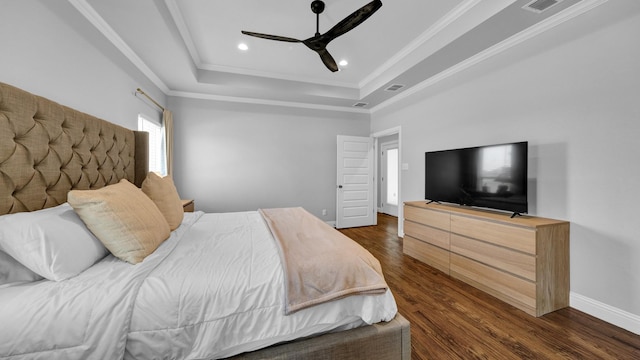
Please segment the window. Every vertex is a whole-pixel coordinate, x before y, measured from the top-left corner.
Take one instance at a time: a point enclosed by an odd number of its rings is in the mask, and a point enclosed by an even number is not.
[[[143,114],[139,114],[138,119],[138,131],[145,131],[149,133],[149,170],[165,176],[167,174],[166,167],[165,142],[164,128],[159,122],[151,119]]]

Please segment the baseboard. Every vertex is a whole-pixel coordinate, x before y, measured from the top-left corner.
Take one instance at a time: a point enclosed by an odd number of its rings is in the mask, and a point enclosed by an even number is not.
[[[570,292],[570,306],[597,318],[634,333],[640,335],[640,316],[633,314],[611,306],[587,297],[573,292]]]
[[[335,228],[336,226],[336,221],[326,221],[324,222]]]

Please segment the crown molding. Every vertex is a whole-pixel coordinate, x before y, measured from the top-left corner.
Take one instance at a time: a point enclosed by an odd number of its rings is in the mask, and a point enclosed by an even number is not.
[[[359,87],[362,89],[383,75],[387,71],[391,69],[408,56],[430,40],[454,22],[459,19],[471,9],[481,2],[481,0],[467,0],[456,7],[447,14],[408,45],[391,58],[384,63],[377,69],[360,82]],[[369,94],[363,94],[360,96],[364,97]]]
[[[164,83],[107,23],[86,0],[68,0],[71,5],[75,8],[127,58],[153,83],[166,95],[171,96],[189,97],[197,99],[205,99],[241,103],[248,103],[277,106],[281,106],[301,108],[321,110],[338,111],[352,113],[363,113],[367,114],[371,111],[366,109],[304,103],[258,99],[216,95],[172,90]],[[171,11],[178,11],[177,6],[173,0],[164,0]],[[217,69],[221,71],[229,72],[229,69]],[[299,81],[301,80],[292,78],[291,80]],[[341,87],[350,87],[342,84]]]
[[[254,98],[217,95],[202,93],[179,91],[169,91],[168,96],[207,100],[211,100],[225,102],[241,103],[259,105],[274,106],[306,109],[313,110],[318,110],[348,113],[371,114],[371,110],[367,109],[346,107],[342,106],[322,105],[318,104],[284,101],[260,99]]]
[[[417,93],[451,76],[469,68],[479,63],[528,40],[574,18],[595,8],[607,2],[609,0],[583,0],[561,12],[550,17],[473,56],[422,82],[410,88],[372,108],[370,112],[374,113]]]
[[[178,5],[174,0],[165,0],[165,3],[176,26],[191,57],[193,63],[199,68],[202,62],[190,32]]]
[[[242,75],[293,81],[305,83],[316,84],[340,87],[357,88],[359,84],[317,79],[309,77],[286,75],[281,73],[265,71],[253,70],[243,68],[228,66],[223,66],[204,62],[200,56],[184,18],[179,6],[175,0],[165,0],[165,2],[182,38],[187,48],[195,67],[201,70],[216,71]]]
[[[529,39],[607,2],[609,0],[584,0],[557,14],[503,41],[448,69],[406,90],[384,102],[368,109],[294,102],[204,94],[200,93],[171,90],[144,62],[105,21],[86,0],[67,0],[71,4],[141,71],[148,79],[167,95],[200,99],[279,106],[356,113],[372,114],[433,85]],[[387,70],[418,47],[479,3],[481,0],[468,0],[456,8],[414,42],[397,55],[383,66]],[[366,79],[370,82],[382,73],[380,69]],[[164,0],[170,9],[177,6],[174,0]],[[298,77],[290,79],[296,81],[302,81]],[[230,72],[229,68],[217,70]],[[354,87],[342,84],[341,87]]]
[[[68,0],[71,5],[73,6],[100,32],[127,58],[152,82],[162,91],[166,94],[169,92],[169,88],[144,62],[107,23],[86,0]]]
[[[301,83],[309,83],[315,85],[321,85],[339,87],[354,89],[359,89],[357,84],[344,82],[333,81],[318,79],[314,79],[307,77],[306,78],[298,75],[287,75],[279,73],[246,69],[242,68],[208,64],[200,64],[197,68],[201,70],[216,71],[236,74],[240,75],[251,76],[287,81],[293,81]]]

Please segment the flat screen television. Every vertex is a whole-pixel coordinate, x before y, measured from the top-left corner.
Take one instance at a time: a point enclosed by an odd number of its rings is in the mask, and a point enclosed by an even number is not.
[[[528,142],[511,143],[428,152],[425,153],[425,199],[437,202],[445,202],[468,206],[481,207],[513,212],[512,216],[528,212],[527,184]]]

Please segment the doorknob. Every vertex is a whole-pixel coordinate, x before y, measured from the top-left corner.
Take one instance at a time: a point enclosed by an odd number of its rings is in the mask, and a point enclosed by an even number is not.
[[[341,189],[344,187],[342,185],[338,185],[338,188]]]

